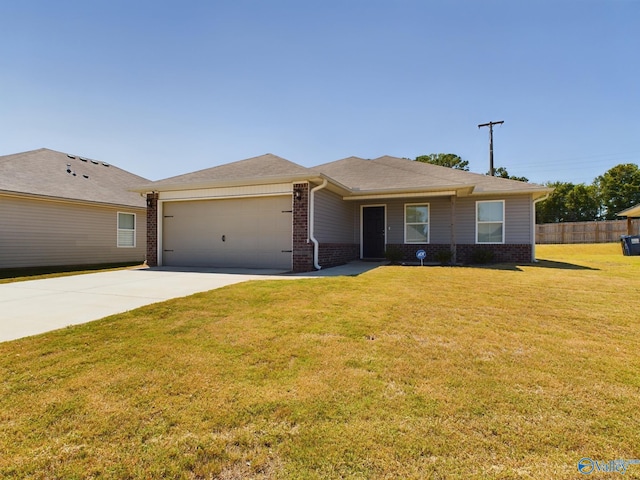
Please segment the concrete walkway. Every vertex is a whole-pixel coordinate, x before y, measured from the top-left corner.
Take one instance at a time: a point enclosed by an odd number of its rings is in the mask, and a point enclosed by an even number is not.
[[[112,271],[4,284],[0,284],[0,342],[7,341],[95,320],[150,304],[251,280],[292,280],[325,276],[357,275],[380,265],[379,263],[353,262],[344,266],[303,274],[288,274],[275,270],[146,268]]]

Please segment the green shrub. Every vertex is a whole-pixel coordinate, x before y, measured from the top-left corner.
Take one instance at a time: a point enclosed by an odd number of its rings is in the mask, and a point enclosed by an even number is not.
[[[397,264],[403,259],[404,255],[401,249],[396,246],[391,245],[386,247],[385,254],[385,258],[392,264]]]
[[[447,265],[451,264],[453,257],[453,252],[450,250],[440,250],[442,251],[438,251],[435,255],[435,259],[442,265]]]
[[[495,255],[493,251],[486,249],[478,249],[473,252],[471,257],[472,263],[477,264],[486,264],[493,263],[495,259]]]

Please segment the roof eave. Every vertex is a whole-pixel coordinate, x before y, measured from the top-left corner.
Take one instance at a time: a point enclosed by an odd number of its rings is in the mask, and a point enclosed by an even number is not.
[[[616,214],[617,216],[624,217],[628,217],[632,218],[636,217],[640,217],[640,204],[631,207],[620,212]]]
[[[138,205],[123,203],[118,203],[104,202],[82,199],[62,197],[52,196],[15,191],[4,190],[0,190],[0,195],[17,198],[27,198],[37,200],[43,200],[60,203],[67,203],[87,205],[96,206],[111,207],[113,208],[146,209],[146,205]]]
[[[225,180],[217,180],[187,183],[164,183],[154,182],[138,186],[129,190],[131,191],[141,193],[177,191],[191,190],[224,187],[234,187],[250,185],[262,185],[280,183],[291,183],[323,180],[320,175],[289,175],[287,176],[272,176]]]
[[[554,188],[546,188],[534,189],[508,190],[490,190],[479,192],[474,190],[472,194],[474,196],[504,196],[527,195],[532,195],[534,199],[536,199],[552,193],[554,190]]]
[[[394,188],[392,189],[377,189],[361,190],[353,189],[349,190],[349,194],[343,196],[343,200],[363,200],[379,198],[412,198],[427,197],[450,196],[461,196],[468,195],[473,188],[473,186],[450,185],[436,188],[425,189],[424,187],[419,188],[403,189]]]

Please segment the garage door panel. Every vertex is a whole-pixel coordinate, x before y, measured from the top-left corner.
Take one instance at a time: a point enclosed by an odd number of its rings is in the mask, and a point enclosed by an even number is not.
[[[292,265],[291,247],[292,243],[292,231],[291,196],[278,196],[246,199],[235,199],[177,202],[165,202],[163,206],[163,264],[173,266],[192,266],[270,268],[290,269]]]

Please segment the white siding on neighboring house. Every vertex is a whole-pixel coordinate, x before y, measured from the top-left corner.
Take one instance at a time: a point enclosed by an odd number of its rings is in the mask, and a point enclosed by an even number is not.
[[[46,266],[143,262],[146,254],[146,210],[137,208],[99,206],[58,201],[5,196],[0,196],[0,268],[12,268]],[[119,212],[136,213],[135,222],[135,248],[117,248]]]

